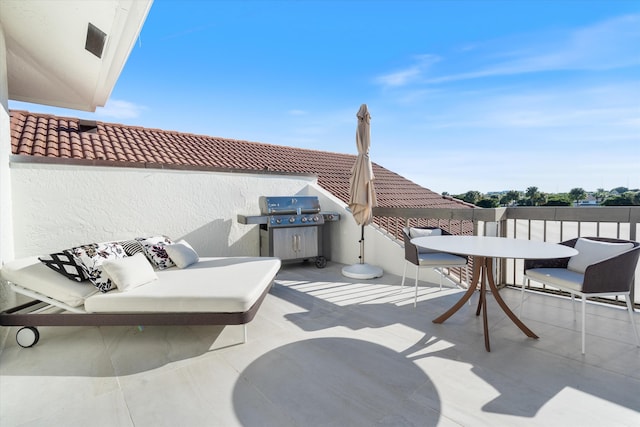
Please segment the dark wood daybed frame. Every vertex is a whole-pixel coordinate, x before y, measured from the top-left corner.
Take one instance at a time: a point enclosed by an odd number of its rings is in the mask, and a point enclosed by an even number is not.
[[[137,313],[133,312],[117,313],[44,313],[34,312],[40,309],[61,308],[44,301],[36,299],[6,310],[0,313],[0,326],[20,326],[33,329],[36,337],[34,342],[29,347],[36,344],[39,336],[35,326],[143,326],[166,325],[244,325],[244,343],[247,339],[246,326],[254,317],[272,286],[267,286],[262,294],[246,312],[195,312]],[[37,307],[42,304],[47,304],[43,307]]]

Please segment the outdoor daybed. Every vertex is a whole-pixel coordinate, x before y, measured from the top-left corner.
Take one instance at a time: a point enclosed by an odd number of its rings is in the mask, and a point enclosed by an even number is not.
[[[246,342],[246,324],[252,320],[270,288],[281,264],[279,258],[261,257],[237,257],[199,258],[187,243],[182,241],[191,251],[186,256],[178,251],[171,262],[164,250],[167,246],[155,245],[156,253],[159,247],[165,259],[161,269],[142,253],[127,254],[123,253],[103,264],[100,269],[103,285],[108,277],[110,287],[106,289],[98,287],[94,280],[72,280],[66,275],[45,263],[49,260],[34,256],[6,263],[0,271],[0,278],[16,292],[35,300],[0,313],[0,326],[24,326],[16,334],[17,342],[25,348],[37,343],[40,335],[35,326],[76,326],[81,325],[104,326],[127,325],[137,326],[160,325],[245,325],[244,340]],[[93,244],[100,254],[104,256],[103,248]],[[56,255],[71,254],[68,250]],[[79,270],[74,274],[88,274]]]

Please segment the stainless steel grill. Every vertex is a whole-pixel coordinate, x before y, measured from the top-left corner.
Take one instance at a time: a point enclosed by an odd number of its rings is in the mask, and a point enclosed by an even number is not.
[[[329,222],[338,221],[340,216],[337,212],[321,212],[319,200],[316,196],[259,197],[260,216],[250,216],[238,215],[238,222],[244,224],[255,224],[260,225],[260,256],[275,256],[284,261],[306,261],[313,258],[317,267],[322,269],[325,265],[329,256],[330,244],[329,236],[324,225]]]

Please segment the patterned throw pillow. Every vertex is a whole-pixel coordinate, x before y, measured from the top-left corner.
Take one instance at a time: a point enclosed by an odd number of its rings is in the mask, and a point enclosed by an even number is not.
[[[132,256],[136,254],[137,253],[144,253],[141,243],[134,239],[131,240],[127,240],[118,242],[123,247],[127,256]]]
[[[172,240],[165,236],[151,236],[153,237],[141,238],[135,238],[141,244],[145,254],[147,257],[155,267],[161,270],[171,267],[175,265],[167,253],[164,246],[175,243]]]
[[[94,243],[85,245],[71,249],[71,253],[82,263],[82,267],[85,273],[96,288],[103,292],[107,292],[112,289],[115,289],[115,285],[103,271],[102,264],[105,260],[123,258],[127,256],[122,246],[115,242],[106,242],[104,243]]]
[[[88,280],[88,276],[84,274],[84,271],[81,266],[77,264],[73,256],[68,249],[61,252],[42,256],[37,258],[48,267],[73,281],[80,282]]]

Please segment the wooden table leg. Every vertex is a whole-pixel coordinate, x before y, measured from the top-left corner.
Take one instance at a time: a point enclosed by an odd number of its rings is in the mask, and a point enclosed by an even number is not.
[[[475,291],[480,277],[482,264],[481,262],[476,262],[474,257],[473,271],[472,280],[465,294],[461,297],[459,301],[446,312],[437,318],[433,320],[433,323],[437,323],[439,324],[444,322],[462,307],[471,297]]]
[[[433,320],[433,323],[442,323],[459,310],[472,296],[477,287],[480,282],[480,295],[476,315],[480,315],[481,310],[483,315],[483,325],[486,351],[490,352],[490,343],[488,323],[487,303],[486,299],[487,283],[498,304],[508,317],[529,337],[534,338],[539,338],[521,321],[515,316],[501,297],[493,278],[493,258],[476,256],[473,262],[473,273],[472,280],[467,290],[457,303],[446,312],[437,318]]]
[[[495,298],[499,305],[505,313],[512,321],[515,324],[529,337],[538,339],[538,336],[534,333],[512,312],[504,301],[501,297],[493,279],[493,263],[491,258],[486,258],[486,267],[488,283],[491,290]]]
[[[480,298],[478,299],[478,303],[476,312],[476,316],[479,316],[481,312],[481,310],[485,301],[484,297],[483,296],[482,297],[485,286],[484,287],[484,282],[481,282],[480,293]],[[483,272],[481,270],[481,278],[482,276]]]
[[[488,321],[488,306],[486,298],[487,285],[489,271],[487,270],[486,263],[492,261],[485,257],[482,261],[482,270],[481,283],[480,298],[482,302],[483,314],[483,327],[485,346],[486,351],[490,353],[490,343]]]

